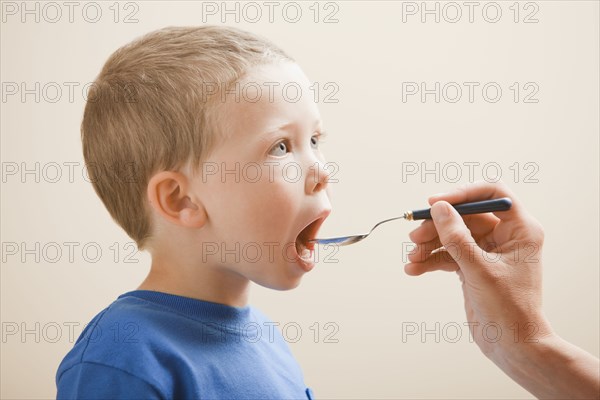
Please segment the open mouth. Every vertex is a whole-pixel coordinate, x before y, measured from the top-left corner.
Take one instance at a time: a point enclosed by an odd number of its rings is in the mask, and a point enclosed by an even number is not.
[[[309,262],[311,261],[315,245],[315,243],[309,241],[315,238],[317,234],[320,227],[324,221],[326,217],[322,217],[315,220],[308,225],[301,231],[296,239],[295,244],[298,255],[303,261]]]

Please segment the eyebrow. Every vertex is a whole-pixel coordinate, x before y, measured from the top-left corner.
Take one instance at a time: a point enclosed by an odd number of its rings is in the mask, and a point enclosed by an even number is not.
[[[262,134],[262,136],[270,136],[275,133],[284,130],[282,131],[288,130],[295,124],[291,122],[287,122],[289,123],[284,123],[284,124],[274,128],[275,129],[270,129]]]
[[[274,134],[280,131],[290,130],[288,129],[295,125],[296,124],[292,122],[288,122],[269,130],[261,134],[262,137],[269,137]],[[313,127],[315,128],[322,124],[322,119],[318,119],[314,121]]]

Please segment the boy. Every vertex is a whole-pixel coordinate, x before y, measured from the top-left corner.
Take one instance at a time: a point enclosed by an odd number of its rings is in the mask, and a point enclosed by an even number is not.
[[[318,110],[310,95],[310,83],[296,63],[274,44],[249,33],[229,27],[206,26],[189,28],[168,28],[150,33],[116,51],[106,63],[89,94],[82,124],[83,153],[96,191],[115,221],[152,257],[151,271],[136,291],[127,292],[94,317],[60,365],[56,377],[59,398],[208,398],[265,399],[312,398],[311,390],[304,385],[302,372],[274,323],[247,303],[250,281],[278,290],[293,289],[314,266],[311,240],[331,210],[327,189],[328,174],[318,147],[322,129]]]

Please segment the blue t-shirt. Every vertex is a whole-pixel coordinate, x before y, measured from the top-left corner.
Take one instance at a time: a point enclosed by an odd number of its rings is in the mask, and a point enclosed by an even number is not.
[[[235,307],[154,291],[136,290],[124,294],[93,318],[59,366],[56,377],[57,398],[98,399],[118,399],[125,398],[148,399],[312,399],[312,391],[304,384],[302,372],[276,325],[253,306]]]

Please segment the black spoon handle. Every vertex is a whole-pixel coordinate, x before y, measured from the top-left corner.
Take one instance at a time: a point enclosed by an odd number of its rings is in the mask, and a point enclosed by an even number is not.
[[[511,208],[512,203],[511,198],[505,197],[496,199],[474,202],[469,203],[453,204],[453,207],[462,215],[484,213],[498,211],[505,211]],[[413,220],[431,219],[431,214],[430,212],[431,208],[426,209],[416,210],[411,212]]]

